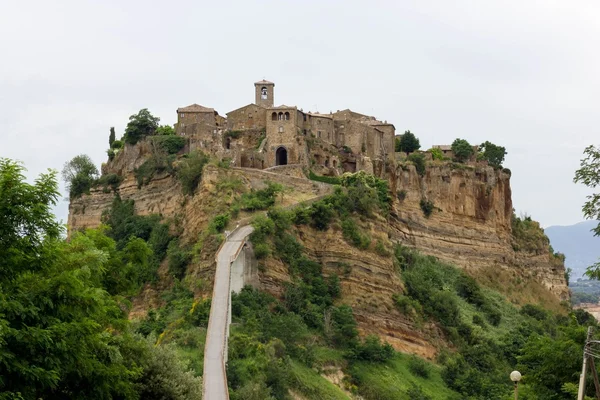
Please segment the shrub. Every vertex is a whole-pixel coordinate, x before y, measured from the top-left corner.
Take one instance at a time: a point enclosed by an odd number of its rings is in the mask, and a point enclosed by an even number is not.
[[[410,400],[433,400],[433,398],[425,393],[420,386],[412,382],[411,381],[411,386],[406,392],[406,394]]]
[[[284,187],[280,184],[271,182],[266,182],[267,186],[266,188],[258,190],[252,190],[248,193],[245,193],[241,196],[240,203],[242,209],[248,211],[264,210],[269,208],[275,204],[277,194],[283,191]]]
[[[435,160],[440,160],[440,161],[444,159],[444,155],[442,150],[439,148],[432,148],[428,151],[432,154],[432,159]]]
[[[148,159],[139,167],[133,170],[139,188],[149,183],[155,175],[166,172],[171,174],[173,171],[172,162],[174,158],[168,157],[164,154],[157,152]]]
[[[230,130],[225,132],[225,137],[228,137],[233,139],[237,139],[241,136],[243,132],[238,130]]]
[[[116,191],[122,182],[123,181],[123,177],[116,174],[105,174],[107,175],[103,175],[96,181],[96,185],[102,185],[106,189],[110,186],[114,192],[115,191]]]
[[[541,307],[536,305],[528,304],[526,304],[521,308],[520,313],[523,315],[529,316],[539,321],[543,321],[547,319],[548,317],[548,312]]]
[[[322,200],[314,203],[311,207],[310,212],[310,216],[312,221],[312,225],[318,230],[324,231],[328,229],[330,223],[334,216],[334,212],[331,205]]]
[[[358,226],[355,221],[351,218],[346,218],[341,223],[343,235],[346,240],[351,244],[356,247],[360,249],[366,249],[369,247],[371,240],[367,235],[361,233]]]
[[[479,326],[483,328],[485,328],[486,324],[484,320],[479,314],[475,314],[472,319],[472,323]]]
[[[115,151],[112,149],[108,149],[107,151],[107,155],[110,161],[112,161],[114,159],[115,155]]]
[[[229,214],[222,214],[215,216],[209,225],[209,231],[212,233],[219,233],[223,232],[229,222],[230,217]]]
[[[169,273],[173,276],[181,280],[185,274],[186,268],[191,260],[191,252],[185,249],[181,249],[177,240],[172,240],[168,246],[167,252]]]
[[[155,135],[165,135],[163,136],[171,135],[175,135],[175,131],[173,127],[169,125],[161,125],[156,128]]]
[[[188,154],[187,157],[183,158],[179,165],[178,164],[176,175],[182,186],[182,190],[185,195],[193,195],[201,179],[204,166],[208,163],[209,159],[203,152],[195,151]]]
[[[110,148],[113,149],[122,149],[123,147],[123,141],[121,140],[116,140],[111,144]]]
[[[411,373],[416,376],[427,379],[429,378],[431,373],[431,369],[429,365],[426,361],[419,357],[413,355],[409,358],[408,367]]]
[[[485,299],[481,290],[479,286],[473,278],[463,273],[459,275],[459,276],[456,282],[456,288],[458,295],[465,299],[470,303],[480,307],[484,305]]]
[[[415,153],[408,156],[408,161],[412,162],[415,166],[418,174],[422,177],[425,175],[426,169],[425,163],[425,159],[424,155],[419,153]]]
[[[430,201],[425,199],[421,199],[420,202],[420,207],[424,214],[427,218],[431,215],[434,209],[434,204]]]
[[[172,135],[163,135],[159,136],[153,136],[151,139],[155,146],[156,146],[162,151],[168,154],[176,154],[185,147],[186,141],[184,137]]]
[[[386,342],[382,343],[378,336],[374,335],[368,335],[364,342],[356,345],[350,352],[349,357],[354,359],[375,362],[383,362],[392,358],[394,354],[394,350],[390,344]]]
[[[376,253],[382,256],[386,257],[390,255],[390,253],[386,248],[382,241],[380,239],[376,241],[375,249]]]

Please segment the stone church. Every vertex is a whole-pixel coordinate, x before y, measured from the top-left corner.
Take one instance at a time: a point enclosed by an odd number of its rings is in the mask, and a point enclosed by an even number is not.
[[[296,165],[313,169],[327,175],[337,175],[347,171],[352,172],[359,170],[375,173],[383,168],[385,163],[394,159],[394,147],[395,129],[394,125],[348,109],[330,113],[306,112],[296,106],[278,105],[274,103],[275,83],[264,80],[254,83],[254,102],[228,112],[225,118],[212,108],[194,104],[177,110],[176,134],[189,138],[189,151],[199,150],[213,154],[223,159],[231,159],[231,165],[263,169],[287,165]]]

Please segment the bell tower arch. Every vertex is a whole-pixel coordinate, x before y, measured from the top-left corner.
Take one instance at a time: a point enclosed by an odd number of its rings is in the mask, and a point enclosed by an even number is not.
[[[273,107],[274,103],[274,89],[275,83],[264,80],[254,83],[255,87],[255,104],[260,106],[267,107]]]

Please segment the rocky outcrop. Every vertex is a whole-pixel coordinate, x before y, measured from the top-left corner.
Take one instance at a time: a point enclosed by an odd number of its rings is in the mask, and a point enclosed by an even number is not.
[[[515,303],[542,303],[547,307],[558,309],[560,301],[568,299],[568,290],[564,277],[564,265],[547,251],[532,254],[514,251],[511,242],[511,219],[513,211],[509,173],[482,165],[456,165],[451,163],[431,162],[421,177],[412,164],[401,164],[395,169],[381,170],[380,177],[387,173],[394,199],[389,218],[363,220],[363,228],[369,230],[374,240],[379,239],[391,249],[393,243],[401,243],[461,267],[482,283],[504,293]],[[127,147],[111,162],[103,167],[104,172],[122,175],[124,179],[117,191],[121,199],[134,199],[136,212],[142,215],[156,213],[174,222],[184,242],[193,245],[215,215],[229,210],[234,197],[232,191],[223,187],[221,182],[236,182],[242,191],[264,187],[266,181],[279,182],[288,188],[277,204],[287,206],[326,194],[332,189],[328,185],[307,180],[292,167],[283,168],[290,176],[257,169],[205,167],[202,180],[194,196],[184,196],[177,178],[166,174],[154,177],[149,184],[138,188],[133,172],[151,152],[148,144]],[[442,337],[434,325],[416,326],[394,307],[392,295],[403,292],[402,282],[391,258],[369,251],[358,250],[345,242],[339,227],[334,225],[327,231],[318,233],[307,227],[298,228],[297,234],[309,255],[324,264],[324,274],[338,274],[341,280],[342,301],[352,305],[362,334],[376,333],[399,350],[432,358]],[[103,211],[109,208],[116,193],[98,187],[86,195],[72,201],[69,210],[69,231],[100,225]],[[189,277],[205,283],[194,288],[199,295],[208,295],[214,274],[214,254],[218,246],[206,247],[188,269]],[[291,279],[287,266],[271,257],[259,269],[260,287],[278,296],[282,295],[285,282]],[[433,207],[432,215],[425,217],[421,202],[430,202]],[[243,219],[248,216],[242,213],[236,218]]]

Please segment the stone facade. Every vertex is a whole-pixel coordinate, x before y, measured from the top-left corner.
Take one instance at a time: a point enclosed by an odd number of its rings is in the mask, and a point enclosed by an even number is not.
[[[365,170],[371,172],[382,170],[385,163],[394,160],[394,148],[395,126],[386,122],[348,109],[327,114],[315,112],[305,112],[296,106],[274,105],[274,83],[264,80],[255,83],[255,102],[229,112],[226,119],[212,109],[195,104],[178,110],[177,134],[190,138],[190,150],[198,149],[209,152],[219,157],[231,158],[234,165],[246,166],[256,168],[268,168],[279,165],[296,164],[316,169],[325,174],[337,175],[347,171]],[[256,143],[245,138],[249,132],[260,132],[261,136]]]

